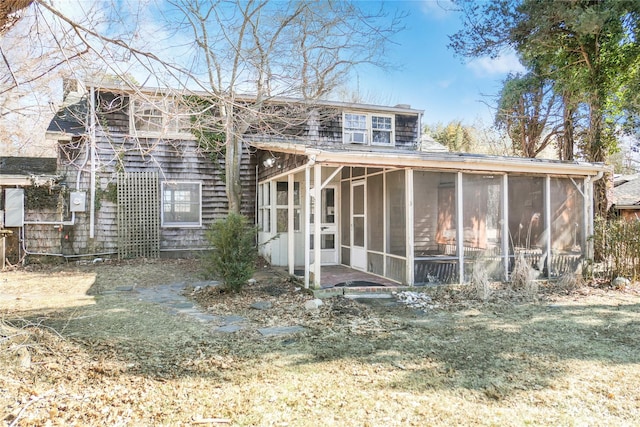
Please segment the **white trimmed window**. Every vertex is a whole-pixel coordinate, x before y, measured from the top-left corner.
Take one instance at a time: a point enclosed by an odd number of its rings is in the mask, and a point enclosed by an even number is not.
[[[190,139],[195,138],[191,132],[191,122],[190,115],[174,98],[168,97],[161,98],[132,98],[130,105],[130,125],[132,130],[135,135],[143,137],[160,137]]]
[[[348,144],[378,145],[385,146],[391,146],[395,145],[394,128],[394,119],[393,115],[368,114],[360,113],[344,113],[343,118],[343,143]]]
[[[270,181],[259,185],[258,201],[259,209],[259,215],[258,222],[260,231],[267,233],[271,233],[271,212]]]
[[[377,145],[393,145],[393,121],[391,116],[371,116],[372,144]]]
[[[287,181],[277,181],[276,186],[276,233],[288,232],[288,197],[290,189],[289,189]],[[301,206],[300,203],[300,182],[294,182],[293,194],[294,222],[294,231],[296,232],[300,231]]]
[[[202,214],[201,210],[202,202],[202,186],[201,182],[174,182],[164,181],[162,184],[162,200],[161,213],[162,211],[161,224],[164,227],[198,227],[202,225]]]
[[[344,113],[343,139],[344,143],[357,144],[368,144],[367,117],[365,114]]]

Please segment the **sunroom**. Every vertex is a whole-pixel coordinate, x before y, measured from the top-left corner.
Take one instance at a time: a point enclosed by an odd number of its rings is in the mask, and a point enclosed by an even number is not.
[[[593,182],[601,177],[606,168],[599,164],[443,153],[400,153],[396,151],[335,151],[281,144],[265,147],[260,153],[257,213],[261,254],[274,265],[287,267],[289,273],[304,277],[305,287],[323,288],[323,268],[340,265],[404,286],[467,282],[475,265],[482,264],[492,280],[508,280],[516,259],[525,259],[538,273],[539,278],[554,278],[581,270],[583,261],[592,257],[588,238],[593,232]]]

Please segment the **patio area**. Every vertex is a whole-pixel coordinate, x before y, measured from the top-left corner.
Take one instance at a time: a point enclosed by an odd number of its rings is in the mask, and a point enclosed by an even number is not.
[[[313,294],[318,297],[325,297],[337,295],[360,294],[372,294],[381,296],[385,295],[389,296],[391,292],[405,290],[410,288],[388,279],[359,270],[350,268],[342,265],[330,265],[326,266],[322,266],[321,279],[322,284],[319,289],[312,290]],[[304,271],[303,267],[296,267],[294,274],[298,279],[302,281],[304,277]],[[288,275],[286,268],[275,267],[283,274]]]

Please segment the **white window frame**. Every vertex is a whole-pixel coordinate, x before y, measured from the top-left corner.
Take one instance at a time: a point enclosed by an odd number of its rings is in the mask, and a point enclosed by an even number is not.
[[[274,191],[275,193],[273,198],[274,212],[273,219],[275,222],[273,229],[276,233],[288,233],[288,220],[286,223],[287,230],[279,229],[278,217],[279,211],[288,211],[288,192],[292,190],[288,186],[288,181],[274,181]],[[302,197],[300,190],[300,183],[295,181],[293,191],[298,190],[298,200],[293,204],[294,216],[297,216],[297,224],[294,220],[294,228],[293,232],[301,232],[301,227],[302,213],[300,200]],[[278,183],[287,184],[287,203],[283,204],[278,204]]]
[[[176,97],[146,97],[132,96],[130,100],[129,109],[129,118],[131,133],[139,137],[186,139],[196,139],[190,129],[190,123],[191,115],[183,109],[177,107],[178,103]],[[151,122],[151,118],[156,120],[158,129],[156,130],[143,128],[138,130],[137,122],[142,121]],[[151,111],[151,113],[143,114],[140,110]]]
[[[373,114],[369,116],[371,123],[371,145],[390,146],[395,146],[395,123],[394,116],[390,115]],[[376,142],[374,136],[375,132],[385,133],[389,133],[389,143],[380,142]],[[373,123],[379,121],[374,119],[389,119],[389,127],[375,126]]]
[[[161,186],[161,227],[182,228],[194,228],[202,226],[202,182],[198,181],[162,181]],[[197,185],[198,193],[198,201],[185,201],[190,205],[197,205],[198,213],[198,221],[168,221],[165,217],[165,206],[166,202],[165,197],[165,192],[168,186],[173,186],[177,187],[182,186],[188,186]],[[174,188],[173,191],[179,191],[179,188]],[[186,189],[182,191],[192,191]]]
[[[395,117],[393,114],[371,113],[347,111],[343,113],[343,144],[382,146],[392,147],[395,146]],[[389,143],[374,142],[374,132],[384,132],[389,133]],[[390,123],[390,128],[373,128],[376,118],[389,119]]]
[[[272,218],[271,193],[271,182],[265,182],[259,185],[258,201],[259,207],[259,217],[258,219],[259,231],[265,233],[271,233],[272,226],[271,222]]]
[[[368,118],[366,114],[353,112],[343,112],[343,142],[346,144],[358,144],[367,145],[370,140],[368,137],[369,133]]]

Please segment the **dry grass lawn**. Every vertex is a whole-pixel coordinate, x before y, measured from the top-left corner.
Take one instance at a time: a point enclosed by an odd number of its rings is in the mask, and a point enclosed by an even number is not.
[[[211,289],[192,294],[204,310],[216,315],[237,314],[247,319],[246,328],[231,334],[214,333],[214,325],[170,313],[165,307],[140,300],[136,292],[123,289],[200,281],[194,261],[110,263],[47,267],[0,273],[0,425],[70,425],[393,426],[460,425],[507,426],[540,425],[565,426],[633,426],[640,420],[640,295],[633,289],[582,288],[567,295],[542,286],[536,303],[496,291],[487,302],[476,301],[465,288],[433,288],[428,290],[438,307],[424,312],[379,300],[362,303],[340,298],[327,299],[317,312],[304,310],[303,303],[312,297],[294,289],[296,285],[268,271],[259,272],[258,283],[239,295],[222,294]],[[294,335],[265,338],[257,332],[258,327],[302,325],[306,330]],[[270,301],[273,307],[264,311],[249,308],[254,301]]]

